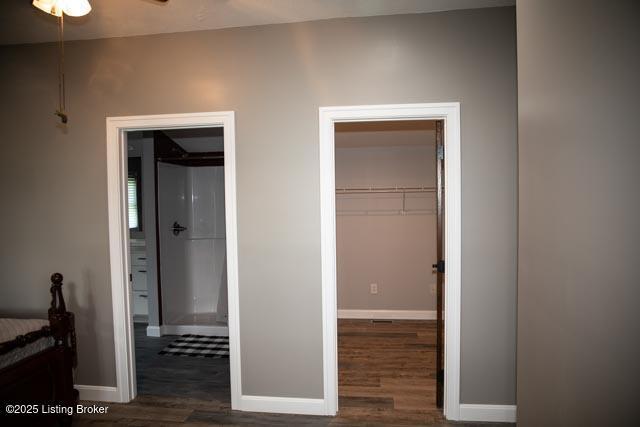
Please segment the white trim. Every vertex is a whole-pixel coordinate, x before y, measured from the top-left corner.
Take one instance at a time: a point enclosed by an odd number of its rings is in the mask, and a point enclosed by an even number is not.
[[[460,421],[474,421],[497,422],[505,422],[516,423],[516,405],[495,405],[473,404],[460,404]]]
[[[201,325],[160,325],[160,331],[161,335],[178,335],[189,334],[213,336],[229,336],[229,330],[227,326]]]
[[[338,407],[337,328],[336,275],[335,192],[335,159],[334,122],[342,122],[418,119],[422,120],[445,119],[445,250],[447,269],[445,276],[445,374],[444,415],[452,421],[460,418],[460,324],[461,302],[461,171],[460,148],[460,103],[434,103],[427,104],[383,105],[335,107],[323,107],[319,109],[319,132],[321,219],[321,255],[323,322],[323,359],[325,414],[335,415]]]
[[[128,284],[128,267],[129,263],[128,234],[124,188],[124,174],[126,162],[125,132],[135,130],[204,127],[224,127],[225,175],[225,208],[229,312],[231,395],[232,409],[237,409],[241,393],[240,338],[237,244],[236,169],[235,159],[235,119],[233,110],[225,112],[216,112],[120,117],[107,117],[106,122],[106,131],[109,237],[114,334],[116,356],[117,400],[121,402],[128,402],[136,396],[135,363],[131,302],[131,291]]]
[[[240,405],[238,409],[244,411],[294,414],[313,415],[325,415],[325,401],[322,399],[273,397],[269,396],[259,396],[243,395],[240,399]]]
[[[338,319],[364,319],[397,320],[437,320],[437,312],[434,310],[371,310],[349,309],[338,309]]]
[[[92,401],[115,402],[119,402],[119,393],[116,387],[101,386],[85,385],[77,385],[77,384],[73,387],[78,390],[79,394],[79,400],[84,401]]]
[[[160,326],[147,326],[147,336],[152,337],[159,337],[162,335],[161,332]]]

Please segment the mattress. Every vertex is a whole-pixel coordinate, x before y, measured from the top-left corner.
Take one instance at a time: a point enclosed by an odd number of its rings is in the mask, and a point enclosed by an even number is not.
[[[44,326],[49,326],[49,321],[41,319],[18,319],[0,318],[0,343],[13,340],[17,336],[41,329]],[[16,348],[8,353],[0,355],[0,369],[6,367],[23,359],[39,352],[49,347],[53,346],[55,340],[51,337],[43,337],[23,347]]]

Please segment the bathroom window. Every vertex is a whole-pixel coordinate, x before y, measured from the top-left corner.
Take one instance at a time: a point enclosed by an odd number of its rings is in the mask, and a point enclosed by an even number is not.
[[[128,213],[128,217],[129,229],[132,231],[142,231],[141,198],[141,172],[141,159],[138,157],[130,157],[128,163],[127,193]]]
[[[129,177],[127,181],[128,199],[128,204],[129,226],[130,229],[138,229],[139,225],[138,219],[139,215],[137,199],[137,179],[134,177]]]

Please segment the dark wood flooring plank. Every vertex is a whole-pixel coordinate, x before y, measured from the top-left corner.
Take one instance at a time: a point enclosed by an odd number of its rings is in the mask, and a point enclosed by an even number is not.
[[[339,374],[339,416],[351,419],[390,424],[410,425],[438,423],[444,421],[441,412],[435,405],[435,321],[396,321],[379,323],[366,320],[338,320],[339,344],[338,352]]]
[[[435,321],[398,321],[381,323],[359,320],[340,320],[338,324],[339,394],[339,414],[335,417],[328,417],[240,412],[230,410],[228,359],[198,359],[156,355],[159,351],[176,337],[147,338],[143,327],[136,326],[136,354],[139,396],[130,404],[109,404],[109,414],[74,416],[74,426],[210,426],[216,425],[235,426],[263,425],[274,426],[410,426],[425,425],[445,427],[506,427],[514,424],[474,423],[447,423],[435,405]]]

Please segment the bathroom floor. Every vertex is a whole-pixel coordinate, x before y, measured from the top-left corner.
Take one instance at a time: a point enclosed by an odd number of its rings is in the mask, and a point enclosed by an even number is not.
[[[158,354],[164,347],[177,338],[174,334],[160,337],[146,337],[146,324],[135,323],[136,374],[138,395],[171,396],[212,401],[230,405],[230,388],[229,359],[198,358],[163,355]]]

